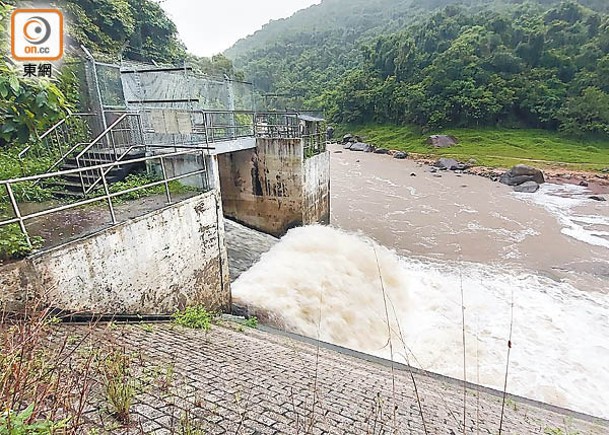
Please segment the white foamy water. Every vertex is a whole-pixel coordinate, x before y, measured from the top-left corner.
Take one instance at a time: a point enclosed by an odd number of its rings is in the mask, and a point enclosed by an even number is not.
[[[597,214],[588,207],[592,202],[589,198],[590,193],[585,187],[570,185],[544,184],[536,194],[513,194],[518,198],[544,208],[557,218],[558,222],[563,226],[562,233],[575,239],[594,246],[609,248],[609,217]],[[597,203],[596,207],[608,207],[608,203]]]
[[[508,388],[510,392],[601,417],[609,417],[609,295],[583,292],[569,285],[527,272],[471,263],[432,262],[403,258],[365,238],[326,227],[313,226],[292,230],[253,267],[233,284],[233,297],[239,302],[263,309],[277,316],[277,321],[291,331],[385,358],[392,358],[388,339],[391,335],[394,359],[411,363],[424,369],[459,378],[463,376],[463,359],[461,287],[465,298],[466,362],[468,380],[499,389],[503,386],[512,303],[514,307],[513,342]]]

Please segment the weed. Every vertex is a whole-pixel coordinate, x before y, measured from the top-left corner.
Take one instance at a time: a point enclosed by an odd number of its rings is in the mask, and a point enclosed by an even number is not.
[[[142,330],[148,333],[152,333],[154,330],[154,326],[150,324],[141,324],[140,327]]]
[[[506,401],[506,406],[510,407],[511,408],[515,411],[518,411],[517,403],[513,400],[509,398],[507,398]]]
[[[16,435],[27,434],[50,435],[65,427],[67,420],[63,420],[58,422],[54,422],[50,420],[36,420],[32,422],[31,419],[34,412],[34,404],[31,404],[24,410],[18,413],[11,411],[0,415],[0,435]]]
[[[61,429],[64,433],[77,433],[80,426],[83,411],[92,382],[92,357],[83,358],[68,364],[63,364],[76,353],[84,339],[60,338],[54,335],[55,328],[46,310],[40,310],[36,304],[32,301],[17,318],[0,317],[0,404],[0,434],[6,435],[48,433]]]
[[[214,318],[214,315],[201,306],[193,306],[191,307],[187,307],[185,310],[174,313],[173,316],[175,323],[183,327],[194,329],[199,329],[207,331],[211,329],[212,322]]]
[[[255,329],[258,327],[258,321],[257,317],[253,316],[255,317],[251,317],[245,320],[244,325],[247,327]]]
[[[124,424],[129,423],[130,419],[130,412],[136,392],[136,387],[135,382],[131,375],[130,370],[131,361],[130,357],[123,352],[118,351],[114,351],[105,359],[103,369],[105,377],[105,387],[106,395],[112,410],[117,420]]]
[[[173,363],[166,366],[163,376],[158,379],[159,387],[163,392],[167,392],[172,385],[174,380],[175,370],[175,366]]]
[[[177,435],[204,435],[205,433],[201,424],[198,423],[193,420],[188,412],[184,413],[180,420],[180,427]]]
[[[110,192],[116,193],[131,189],[140,188],[140,189],[120,195],[117,201],[119,203],[128,200],[134,200],[153,195],[161,195],[165,194],[165,184],[146,187],[142,187],[161,180],[145,173],[130,174],[124,181],[115,183],[110,186]],[[167,183],[171,194],[181,194],[191,192],[196,192],[198,189],[183,184],[175,180]]]
[[[29,245],[25,236],[17,224],[0,227],[0,260],[5,259],[19,259],[24,257],[31,253],[32,251],[41,247],[43,243],[44,239],[37,236],[29,238],[32,246]]]

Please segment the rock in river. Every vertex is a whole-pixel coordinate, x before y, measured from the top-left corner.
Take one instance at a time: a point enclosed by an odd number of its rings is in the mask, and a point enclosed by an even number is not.
[[[396,159],[406,159],[408,156],[408,154],[404,152],[398,151],[392,156]]]
[[[441,158],[433,165],[437,168],[444,170],[457,170],[461,171],[465,170],[469,168],[469,166],[454,159],[446,158]]]
[[[541,170],[525,165],[517,165],[502,175],[499,180],[502,183],[511,186],[515,186],[520,185],[528,181],[533,181],[539,184],[545,183],[545,179],[543,174]]]
[[[538,191],[540,187],[540,186],[537,182],[533,181],[527,181],[523,183],[514,187],[514,191],[516,192],[523,193],[534,193]]]
[[[372,145],[361,142],[357,142],[357,143],[352,144],[349,149],[352,151],[372,152],[376,149]]]

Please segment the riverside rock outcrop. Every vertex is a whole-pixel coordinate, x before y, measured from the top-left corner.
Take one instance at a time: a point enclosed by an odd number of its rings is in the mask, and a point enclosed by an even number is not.
[[[517,186],[529,181],[533,181],[539,184],[545,183],[545,178],[543,173],[541,170],[525,165],[521,164],[516,166],[515,166],[501,176],[499,180],[500,182],[509,186]]]

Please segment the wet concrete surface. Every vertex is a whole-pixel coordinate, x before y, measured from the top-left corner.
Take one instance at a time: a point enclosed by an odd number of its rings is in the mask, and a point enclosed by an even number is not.
[[[274,237],[258,231],[249,228],[230,220],[225,219],[226,242],[229,260],[229,265],[231,281],[235,281],[240,275],[252,267],[260,258],[263,254],[271,249],[279,240]]]
[[[48,249],[89,235],[108,228],[113,225],[107,200],[53,213],[26,221],[26,227],[30,237],[38,236],[44,239],[43,248]],[[113,204],[117,223],[121,223],[169,206],[165,195],[153,195],[142,198]],[[23,216],[30,215],[42,211],[69,204],[69,202],[54,200],[42,203],[26,203],[20,204],[20,210]],[[197,191],[185,194],[175,195],[171,198],[175,202],[185,200],[197,195]]]

